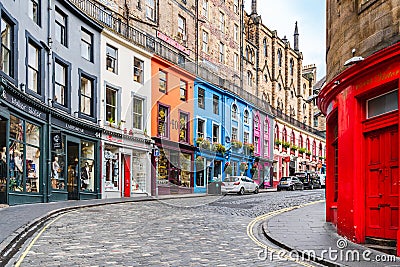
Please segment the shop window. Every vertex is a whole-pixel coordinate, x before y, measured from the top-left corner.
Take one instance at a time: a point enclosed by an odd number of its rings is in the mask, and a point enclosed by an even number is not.
[[[134,58],[134,81],[139,83],[143,84],[144,80],[143,82],[144,63],[143,61],[137,58]]]
[[[56,7],[55,10],[55,30],[54,28],[55,34],[55,39],[61,44],[65,46],[67,46],[67,21],[67,16],[60,10]]]
[[[144,100],[140,98],[136,97],[133,97],[133,127],[134,129],[143,130],[143,104]]]
[[[94,151],[95,147],[94,143],[85,141],[81,141],[81,160],[80,165],[81,169],[80,174],[81,172],[81,191],[88,191],[93,192],[94,190],[94,183],[95,163],[94,159],[95,157]]]
[[[117,152],[114,153],[113,151],[109,150],[105,150],[104,154],[105,164],[105,191],[118,191],[119,189],[119,156]]]
[[[169,137],[169,126],[168,122],[169,118],[169,108],[165,106],[161,105],[159,105],[158,118],[158,136],[163,137]]]
[[[107,44],[106,47],[106,69],[114,73],[117,73],[118,52],[118,50],[110,45]]]
[[[205,160],[203,157],[199,156],[197,156],[195,161],[196,169],[196,186],[199,187],[205,187],[205,166],[206,168]]]
[[[15,28],[14,24],[9,23],[8,18],[4,17],[4,15],[2,15],[1,20],[1,41],[0,39],[1,45],[1,63],[0,67],[2,72],[11,77],[14,78],[14,59],[13,61],[15,51],[14,34],[14,28]]]
[[[239,171],[239,165],[237,161],[233,161],[232,164],[233,168],[232,166],[233,175],[237,175]]]
[[[213,95],[213,113],[217,115],[219,115],[219,96],[215,95]]]
[[[132,163],[134,167],[133,169],[132,167],[132,185],[131,192],[135,192],[142,193],[147,192],[146,187],[146,179],[147,175],[145,165],[146,167],[146,163],[147,157],[145,152],[134,152],[132,155]],[[127,161],[125,164],[129,164]]]
[[[51,173],[51,185],[52,189],[61,190],[66,190],[65,169],[66,165],[65,142],[65,136],[63,136],[58,132],[53,132],[52,135],[52,142],[55,142],[59,144],[57,147],[52,146],[52,153],[51,151],[52,156]],[[54,138],[57,140],[53,140]]]
[[[83,28],[81,30],[81,57],[91,62],[93,62],[93,35]]]
[[[40,26],[40,11],[41,9],[40,4],[40,0],[29,0],[28,7],[28,15],[36,24]]]
[[[204,109],[205,109],[205,90],[201,88],[199,88],[198,91],[198,107]]]
[[[91,117],[94,117],[94,96],[95,78],[81,73],[80,84],[80,112]]]
[[[118,91],[108,86],[106,88],[106,122],[107,120],[110,124],[113,123],[117,122],[117,92]]]
[[[159,70],[159,91],[163,93],[166,93],[167,91],[167,73],[163,71]]]
[[[186,101],[188,97],[187,95],[187,91],[188,83],[184,81],[181,80],[180,83],[180,100],[185,101]]]
[[[8,173],[7,175],[8,169],[7,171],[8,156],[6,144],[9,142],[6,138],[6,132],[7,124],[8,122],[4,120],[0,120],[0,195],[4,193],[3,192],[7,191],[7,179]],[[3,203],[4,199],[0,201],[0,203]]]
[[[10,167],[9,165],[10,173],[10,178],[9,187],[11,191],[28,192],[40,192],[40,184],[39,180],[40,174],[40,161],[41,127],[11,115],[10,118]]]
[[[374,117],[390,112],[396,110],[398,110],[398,90],[393,91],[380,96],[367,100],[367,117],[368,119]]]
[[[191,169],[192,155],[190,154],[184,153],[180,153],[180,165],[179,165],[181,169],[180,171],[181,173],[179,186],[180,185],[184,187],[191,187]]]
[[[189,115],[185,113],[181,112],[180,113],[180,127],[179,140],[182,142],[189,142]]]
[[[40,68],[42,59],[41,58],[41,50],[36,44],[29,40],[28,45],[28,52],[27,69],[27,73],[28,77],[27,84],[28,89],[39,95],[41,94],[40,84],[41,76],[41,70]]]
[[[67,106],[68,104],[67,100],[68,94],[68,90],[67,85],[68,81],[67,76],[68,78],[68,66],[64,65],[63,63],[56,59],[55,61],[54,90],[54,96],[53,101],[63,106]]]
[[[168,184],[169,171],[169,167],[168,156],[163,149],[160,149],[160,154],[158,164],[158,172],[157,183],[160,184]]]

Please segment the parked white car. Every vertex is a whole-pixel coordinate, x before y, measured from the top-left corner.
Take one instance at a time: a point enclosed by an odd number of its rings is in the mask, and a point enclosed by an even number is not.
[[[257,194],[259,190],[259,188],[257,184],[250,178],[245,176],[229,176],[231,177],[226,177],[221,186],[221,192],[222,194],[233,193],[237,193],[241,195],[242,195],[246,192],[254,193]]]

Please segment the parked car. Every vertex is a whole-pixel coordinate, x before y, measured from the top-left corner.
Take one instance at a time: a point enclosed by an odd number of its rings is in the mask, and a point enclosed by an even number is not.
[[[320,181],[321,187],[324,188],[325,188],[326,178],[326,174],[318,174]]]
[[[318,176],[317,173],[313,172],[296,172],[294,175],[303,183],[304,187],[304,188],[311,189],[311,190],[315,188],[321,188],[321,184]]]
[[[302,182],[296,177],[282,177],[278,185],[277,186],[277,191],[285,190],[289,190],[293,191],[298,189],[303,190],[304,188],[304,186]]]
[[[237,193],[241,195],[242,195],[246,192],[249,192],[257,194],[259,192],[259,188],[257,184],[250,178],[245,176],[232,176],[224,178],[226,179],[221,183],[221,192],[222,194],[233,193]]]

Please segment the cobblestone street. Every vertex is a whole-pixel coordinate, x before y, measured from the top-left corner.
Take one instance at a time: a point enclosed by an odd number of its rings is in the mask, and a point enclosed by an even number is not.
[[[280,192],[274,192],[243,196],[231,195],[224,197],[204,197],[147,202],[118,204],[82,209],[59,216],[54,223],[47,227],[29,250],[26,244],[10,263],[15,263],[24,251],[29,251],[20,266],[301,266],[297,263],[284,261],[263,261],[258,258],[260,249],[247,235],[246,228],[253,218],[266,213],[283,208],[302,204],[324,198],[324,190],[312,190],[314,191]]]

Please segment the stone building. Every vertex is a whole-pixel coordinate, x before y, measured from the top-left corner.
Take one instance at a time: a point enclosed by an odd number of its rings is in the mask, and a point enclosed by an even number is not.
[[[327,117],[327,142],[326,219],[337,226],[338,233],[355,242],[384,245],[374,247],[400,255],[399,202],[398,168],[399,164],[399,126],[398,95],[400,76],[400,37],[399,33],[400,13],[400,5],[398,0],[372,0],[346,1],[328,0],[327,7],[327,82],[318,96],[318,106]]]
[[[282,38],[278,37],[277,32],[270,29],[262,23],[262,19],[257,13],[257,1],[253,0],[252,5],[251,13],[244,16],[245,29],[244,33],[243,60],[243,88],[248,91],[271,104],[271,106],[283,114],[309,126],[313,126],[313,106],[308,97],[313,95],[312,88],[316,81],[316,69],[315,65],[302,66],[303,56],[299,49],[299,34],[297,21],[294,26],[294,31],[293,48],[290,42],[286,37]]]

